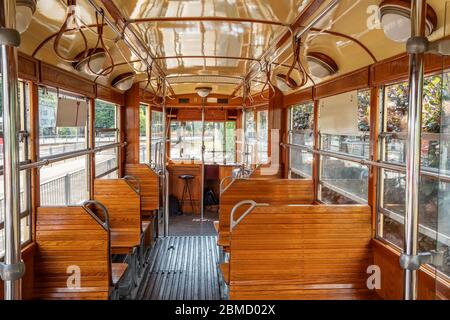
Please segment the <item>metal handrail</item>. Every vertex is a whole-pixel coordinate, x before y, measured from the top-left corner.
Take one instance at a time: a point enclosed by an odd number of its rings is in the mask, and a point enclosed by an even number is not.
[[[123,177],[124,180],[128,182],[128,183],[133,189],[134,191],[140,195],[141,193],[141,184],[139,179],[135,177],[130,175],[127,175]],[[129,182],[133,182],[137,185],[136,186],[130,183]]]
[[[332,157],[338,159],[352,162],[367,166],[372,166],[384,169],[403,172],[406,172],[406,165],[400,164],[392,164],[382,161],[373,161],[369,160],[356,156],[350,156],[337,152],[318,150],[314,149],[310,147],[285,143],[280,143],[281,146],[285,148],[289,148],[301,150],[311,153],[325,156]],[[440,174],[436,171],[432,171],[429,169],[421,168],[421,174],[425,176],[438,179],[445,182],[450,182],[450,176],[444,174]]]
[[[255,201],[251,200],[243,200],[236,204],[231,211],[230,216],[230,232],[232,232],[235,227],[250,213],[255,209],[253,208],[264,206],[269,206],[269,204],[265,203],[256,203]],[[250,205],[250,208],[245,211],[237,220],[234,220],[234,215],[238,208],[242,206],[243,205]]]
[[[226,177],[225,177],[220,181],[219,194],[222,195],[233,183],[236,179],[236,178],[232,176],[228,176]],[[226,180],[231,180],[229,184],[228,183],[226,187],[223,187],[225,181],[228,181]]]
[[[83,201],[82,207],[100,224],[105,230],[109,231],[110,229],[109,214],[107,209],[103,204],[98,201],[94,200],[88,200],[84,202]],[[105,221],[103,221],[99,218],[97,214],[89,208],[90,204],[98,207],[102,210],[104,217]]]

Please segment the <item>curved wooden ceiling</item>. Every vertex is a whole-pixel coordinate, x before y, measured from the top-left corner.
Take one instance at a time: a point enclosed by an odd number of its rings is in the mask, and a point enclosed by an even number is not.
[[[329,4],[330,0],[132,0],[78,0],[77,14],[81,20],[90,46],[94,46],[97,38],[94,9],[90,2],[94,2],[118,28],[135,34],[133,41],[138,41],[150,54],[161,75],[170,78],[169,85],[175,94],[193,93],[196,85],[211,81],[214,93],[228,95],[239,93],[243,79],[254,79],[251,83],[253,92],[260,90],[266,81],[263,65],[267,62],[272,62],[273,74],[286,72],[292,62],[291,36],[293,31],[308,23],[317,12]],[[367,10],[372,5],[379,5],[382,0],[342,0],[339,6],[303,37],[302,56],[308,51],[324,52],[335,60],[340,69],[337,75],[344,74],[405,51],[405,45],[396,43],[386,38],[382,30],[368,28],[367,22],[370,17]],[[67,5],[65,0],[39,0],[36,13],[28,31],[23,34],[21,51],[49,63],[77,73],[71,65],[57,58],[53,50],[53,42],[66,16]],[[134,70],[137,74],[136,80],[145,85],[147,77],[146,68],[124,43],[109,27],[105,26],[105,43],[110,49],[114,59],[114,71],[106,77],[87,77],[107,86],[117,75]],[[79,30],[73,29],[65,33],[61,42],[61,51],[67,56],[75,57],[83,47]],[[444,36],[445,0],[427,0],[438,14],[438,27],[430,38],[440,38]],[[296,81],[299,75],[294,71],[292,76]],[[313,78],[315,83],[327,80]],[[311,80],[306,86],[313,85]]]

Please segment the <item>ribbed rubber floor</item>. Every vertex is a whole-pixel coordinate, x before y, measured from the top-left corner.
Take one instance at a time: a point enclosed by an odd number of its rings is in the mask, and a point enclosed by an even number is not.
[[[136,298],[142,300],[216,300],[220,299],[218,267],[217,267],[219,252],[216,243],[217,240],[215,236],[170,236],[172,237],[162,238],[158,240],[149,257],[149,266],[138,290]]]

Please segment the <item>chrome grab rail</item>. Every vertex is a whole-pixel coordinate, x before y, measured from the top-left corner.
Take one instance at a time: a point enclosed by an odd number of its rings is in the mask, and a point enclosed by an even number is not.
[[[269,204],[265,203],[256,203],[255,201],[251,200],[244,200],[239,202],[235,205],[231,211],[230,216],[230,232],[232,232],[235,227],[251,212],[257,207],[265,206],[269,206]],[[245,211],[237,220],[234,220],[234,215],[238,208],[244,205],[250,205],[250,208]]]
[[[224,177],[220,182],[220,186],[219,190],[220,190],[219,194],[222,195],[233,183],[236,179],[232,176],[226,176],[228,177]],[[224,187],[224,182],[228,180],[231,182]]]
[[[103,204],[98,201],[94,200],[88,200],[84,202],[83,201],[82,207],[101,225],[102,225],[105,230],[109,231],[110,229],[109,214],[107,209]],[[96,213],[88,207],[92,205],[98,207],[102,210],[104,217],[105,222],[104,220],[103,222]]]
[[[138,178],[135,177],[130,175],[127,175],[123,177],[124,180],[128,182],[128,184],[132,187],[134,191],[140,195],[141,193],[141,184]],[[133,182],[137,185],[136,186],[131,183],[129,182]]]

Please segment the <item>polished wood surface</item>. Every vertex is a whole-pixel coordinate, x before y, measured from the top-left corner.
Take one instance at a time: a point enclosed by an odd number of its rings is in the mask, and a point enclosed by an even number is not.
[[[37,247],[35,269],[34,299],[108,299],[111,283],[109,240],[108,232],[82,207],[39,207],[37,215],[37,228],[36,241]],[[81,281],[79,289],[67,288],[68,278],[73,273],[72,266],[79,266]]]
[[[126,151],[125,158],[126,163],[138,164],[140,155],[139,151],[140,145],[140,116],[139,118],[140,110],[140,106],[139,91],[140,93],[139,83],[135,83],[132,87],[125,95],[125,104],[123,128],[125,133],[125,140],[127,144],[125,148]]]
[[[40,64],[40,73],[41,71],[40,80],[41,84],[66,90],[72,92],[82,94],[88,97],[95,97],[95,86],[94,82],[92,82],[79,76],[42,62]]]
[[[98,201],[104,205],[107,209],[109,214],[111,235],[111,243],[112,253],[123,254],[129,253],[132,249],[140,244],[141,227],[141,216],[140,197],[133,189],[125,179],[96,179],[94,185],[94,200]]]
[[[366,285],[367,275],[366,270],[373,262],[370,248],[371,232],[371,211],[369,206],[361,205],[350,206],[338,205],[334,206],[324,205],[305,205],[301,206],[277,206],[257,207],[242,220],[233,230],[231,234],[229,272],[230,299],[366,299],[374,297],[374,292],[369,291]]]
[[[354,90],[367,88],[369,87],[370,73],[370,67],[366,67],[361,69],[342,76],[338,78],[319,84],[314,87],[314,95],[315,99],[318,99],[328,97],[342,93]]]
[[[99,99],[113,103],[121,106],[125,105],[125,101],[124,96],[121,92],[109,87],[104,86],[97,84],[96,89],[96,97]]]
[[[39,61],[33,58],[23,54],[19,53],[18,58],[19,63],[18,64],[18,74],[19,78],[23,80],[27,80],[35,82],[39,82]]]
[[[141,196],[141,210],[145,216],[146,213],[151,214],[151,211],[158,210],[159,208],[159,177],[148,165],[144,164],[126,164],[125,169],[125,175],[136,177],[139,181],[141,190],[140,194]]]
[[[374,264],[380,267],[381,271],[381,289],[377,291],[378,295],[385,300],[399,300],[403,299],[403,269],[401,269],[399,261],[400,255],[399,251],[378,240],[372,240],[372,245],[374,257]],[[450,299],[450,283],[447,277],[441,276],[436,277],[435,272],[430,269],[423,267],[419,270],[418,279],[418,300],[446,300]]]
[[[313,100],[313,87],[309,87],[311,88],[304,89],[294,93],[284,96],[284,107],[289,107],[293,105],[298,104],[309,102]]]
[[[181,201],[183,191],[184,183],[183,179],[179,179],[180,175],[193,175],[195,179],[189,180],[189,184],[191,195],[193,201],[194,207],[194,212],[192,212],[191,204],[187,195],[186,194],[181,208],[184,213],[191,213],[200,214],[201,184],[201,165],[197,164],[178,164],[173,163],[169,164],[167,168],[169,172],[169,195],[176,197],[177,201]]]
[[[235,180],[225,192],[220,196],[219,223],[219,231],[218,244],[225,247],[229,246],[229,238],[230,216],[231,211],[236,204],[244,200],[252,200],[258,203],[265,203],[273,205],[302,204],[312,204],[314,200],[313,188],[313,184],[311,180],[266,179],[256,178],[245,180]],[[248,206],[243,206],[236,211],[236,218],[248,209]]]

